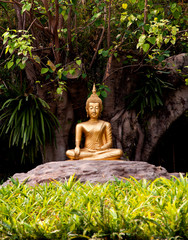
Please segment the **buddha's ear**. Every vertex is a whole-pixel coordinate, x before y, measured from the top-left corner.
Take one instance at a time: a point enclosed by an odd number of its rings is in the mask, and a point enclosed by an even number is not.
[[[88,112],[88,110],[86,106],[85,108],[87,115],[87,119],[89,117]]]

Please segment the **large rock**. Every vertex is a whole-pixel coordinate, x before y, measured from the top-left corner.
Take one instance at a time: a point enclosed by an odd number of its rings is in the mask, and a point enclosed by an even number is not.
[[[158,177],[164,177],[169,178],[173,175],[179,176],[177,173],[169,174],[165,168],[161,167],[157,167],[148,163],[139,161],[128,161],[118,160],[112,161],[108,160],[104,161],[105,160],[98,161],[81,160],[77,161],[71,161],[51,162],[43,164],[38,166],[32,170],[25,173],[17,173],[13,175],[13,179],[18,179],[20,183],[27,179],[27,183],[32,186],[38,184],[42,184],[53,180],[62,182],[67,179],[74,174],[76,178],[83,182],[89,181],[92,183],[96,183],[98,182],[103,183],[109,181],[114,181],[115,177],[119,179],[130,178],[128,177],[132,176],[138,180],[143,178],[152,180]],[[3,184],[6,185],[10,183],[10,180],[9,180]]]

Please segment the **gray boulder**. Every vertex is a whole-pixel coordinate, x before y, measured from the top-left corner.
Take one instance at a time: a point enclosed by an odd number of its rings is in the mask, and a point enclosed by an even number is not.
[[[13,179],[18,179],[21,184],[24,180],[28,184],[32,186],[39,184],[47,183],[51,181],[64,181],[74,174],[76,178],[83,182],[87,182],[96,183],[98,182],[103,183],[109,181],[114,181],[115,177],[121,180],[122,179],[131,177],[131,176],[139,180],[144,178],[148,180],[154,180],[155,178],[162,177],[169,178],[173,175],[178,177],[180,174],[176,173],[169,174],[165,168],[159,166],[157,167],[146,162],[137,161],[109,160],[104,161],[104,160],[97,161],[85,160],[80,160],[78,161],[66,161],[50,162],[40,165],[26,173],[17,173],[13,175]],[[2,185],[6,185],[12,182],[8,180]]]

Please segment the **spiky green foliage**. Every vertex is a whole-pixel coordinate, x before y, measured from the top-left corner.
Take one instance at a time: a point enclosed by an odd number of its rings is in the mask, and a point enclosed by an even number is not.
[[[128,103],[128,109],[136,109],[137,113],[141,114],[142,118],[145,113],[149,113],[154,111],[153,110],[160,106],[163,106],[164,98],[164,90],[167,89],[176,90],[174,89],[172,84],[162,80],[158,77],[161,76],[155,72],[151,72],[148,70],[147,74],[141,79],[135,91],[129,95],[125,98]],[[163,75],[168,74],[170,73],[162,71],[159,73],[163,73]]]
[[[41,146],[45,147],[46,142],[52,142],[52,140],[55,136],[54,132],[59,126],[58,120],[56,118],[49,110],[49,105],[45,101],[38,97],[32,94],[28,94],[24,93],[15,97],[10,98],[4,102],[3,106],[0,110],[0,136],[7,135],[9,139],[9,147],[15,146],[23,150],[22,157],[22,161],[25,161],[26,158],[28,158],[33,162]]]
[[[112,183],[98,184],[94,185],[89,183],[83,184],[78,181],[76,182],[72,176],[66,183],[54,182],[48,184],[31,187],[26,184],[22,184],[12,179],[13,184],[0,188],[0,239],[60,239],[64,240],[73,239],[100,239],[105,240],[114,239],[145,239],[188,239],[188,179],[181,176],[180,179],[174,177],[170,180],[162,178],[157,179],[152,182],[144,180],[138,182],[135,178],[126,179],[125,182],[117,180]]]

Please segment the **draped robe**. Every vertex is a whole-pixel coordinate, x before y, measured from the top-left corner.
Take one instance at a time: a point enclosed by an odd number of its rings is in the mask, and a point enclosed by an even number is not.
[[[115,160],[120,158],[123,153],[120,149],[115,149],[111,148],[112,144],[112,138],[111,127],[110,123],[106,122],[102,120],[99,120],[96,122],[89,121],[77,124],[76,129],[76,145],[80,145],[82,134],[86,135],[85,136],[85,144],[84,148],[80,149],[80,154],[76,159],[74,149],[70,150],[69,149],[66,153],[69,158],[73,160],[73,159],[94,160]]]

